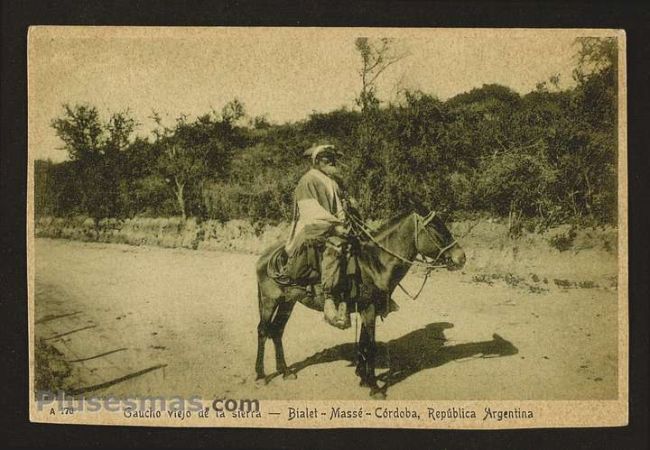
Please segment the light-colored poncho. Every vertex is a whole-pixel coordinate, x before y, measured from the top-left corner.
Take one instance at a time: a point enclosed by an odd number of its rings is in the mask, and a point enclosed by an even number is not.
[[[345,216],[341,201],[341,193],[338,183],[317,169],[311,169],[302,176],[295,190],[294,211],[292,230],[285,246],[287,253],[291,254],[305,240],[321,237],[328,233],[335,225],[343,223]]]

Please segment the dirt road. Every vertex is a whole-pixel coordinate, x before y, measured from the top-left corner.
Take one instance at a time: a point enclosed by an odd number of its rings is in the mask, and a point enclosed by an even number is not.
[[[39,239],[36,243],[35,336],[56,348],[72,370],[67,380],[72,390],[108,395],[186,396],[275,399],[367,399],[368,389],[360,388],[348,359],[352,357],[355,330],[339,331],[325,324],[320,315],[298,304],[284,334],[287,363],[299,365],[298,380],[288,381],[277,378],[264,387],[253,382],[258,317],[253,255]],[[617,397],[617,296],[615,288],[568,288],[550,284],[539,293],[526,286],[512,286],[500,281],[489,284],[473,273],[435,272],[417,302],[396,291],[395,298],[402,309],[378,324],[380,374],[385,373],[389,364],[397,382],[388,389],[388,399],[609,399]],[[422,279],[410,274],[403,284],[416,292]],[[272,344],[268,342],[266,372],[274,371]]]

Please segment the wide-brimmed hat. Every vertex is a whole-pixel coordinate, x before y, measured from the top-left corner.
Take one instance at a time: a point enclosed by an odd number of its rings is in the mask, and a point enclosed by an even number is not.
[[[314,164],[318,157],[326,155],[333,156],[339,156],[343,154],[332,144],[319,144],[321,145],[316,145],[309,148],[303,152],[303,155],[309,157]]]

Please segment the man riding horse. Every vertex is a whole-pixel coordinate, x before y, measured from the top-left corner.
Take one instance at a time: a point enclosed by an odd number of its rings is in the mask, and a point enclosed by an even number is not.
[[[324,300],[324,318],[330,324],[341,329],[350,328],[350,320],[342,287],[342,263],[345,256],[344,252],[349,232],[346,228],[346,211],[350,209],[349,202],[334,177],[338,174],[337,157],[339,153],[333,145],[325,144],[309,148],[303,154],[311,159],[311,169],[302,176],[295,190],[293,222],[291,232],[285,247],[288,257],[289,277],[296,277],[295,272],[301,269],[295,262],[300,252],[304,252],[306,246],[316,246],[323,249],[321,253],[320,272],[321,287]]]
[[[327,322],[341,329],[349,327],[348,302],[353,306],[361,324],[357,351],[356,370],[362,385],[370,387],[371,397],[385,396],[375,377],[376,353],[375,325],[377,316],[383,317],[397,308],[391,298],[393,292],[413,265],[423,266],[428,273],[435,268],[459,269],[465,262],[465,254],[435,210],[423,216],[416,212],[403,213],[388,220],[377,230],[370,230],[358,216],[346,199],[342,189],[333,178],[337,173],[337,150],[331,145],[318,145],[304,152],[311,160],[311,169],[301,178],[295,192],[293,225],[289,239],[277,242],[265,250],[257,261],[256,270],[258,289],[259,322],[257,326],[257,354],[255,363],[256,381],[269,382],[264,367],[265,342],[270,338],[275,346],[276,370],[285,379],[296,379],[295,371],[286,364],[283,343],[284,330],[295,305],[299,302],[311,309],[323,311]],[[321,282],[323,295],[317,295],[316,285]],[[417,297],[427,279],[426,274],[424,280]]]

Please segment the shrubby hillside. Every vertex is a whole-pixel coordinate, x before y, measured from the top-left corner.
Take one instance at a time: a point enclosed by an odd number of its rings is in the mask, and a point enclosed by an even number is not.
[[[296,123],[272,124],[263,117],[246,117],[245,105],[235,99],[222,108],[191,120],[181,115],[174,124],[165,124],[157,117],[158,128],[151,138],[134,138],[137,119],[124,112],[115,113],[104,123],[97,108],[91,105],[66,105],[52,124],[70,157],[68,162],[35,161],[35,208],[37,217],[85,215],[95,220],[141,217],[194,217],[197,221],[244,219],[251,222],[276,223],[291,218],[293,188],[308,164],[300,154],[315,142],[334,142],[344,151],[345,185],[368,219],[382,219],[406,210],[445,210],[456,220],[487,214],[506,218],[512,234],[517,234],[522,228],[541,229],[561,223],[604,224],[616,222],[617,174],[617,65],[616,42],[612,39],[581,38],[577,43],[575,88],[561,90],[556,77],[538,84],[536,90],[522,96],[505,86],[489,84],[443,101],[430,92],[406,91],[397,103],[385,103],[376,97],[374,86],[365,79],[356,108],[315,113]],[[372,56],[371,42],[360,40],[356,43],[365,65]]]

